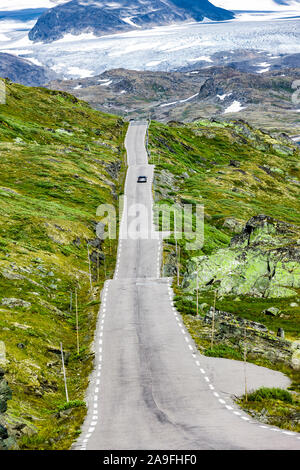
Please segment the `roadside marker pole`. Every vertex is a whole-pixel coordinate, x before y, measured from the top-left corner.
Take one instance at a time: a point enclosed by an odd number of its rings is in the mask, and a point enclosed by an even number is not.
[[[89,269],[90,285],[91,293],[92,291],[92,279],[91,266],[90,253],[89,249],[89,245],[87,242],[88,257]]]
[[[176,257],[178,257],[177,254],[178,256],[178,252],[177,237],[177,228],[176,215],[174,211],[174,233],[175,241],[176,253]]]
[[[179,244],[178,253],[177,268],[177,284],[179,287],[180,283],[180,246]]]
[[[72,299],[73,301],[72,296],[73,294],[71,290],[70,295],[70,313],[72,313]]]
[[[162,244],[162,249],[161,260],[161,264],[160,271],[161,277],[164,277],[164,256],[163,241]]]
[[[211,349],[213,349],[214,343],[214,338],[215,322],[215,318],[216,302],[216,292],[215,290],[214,305],[213,311],[212,324],[212,332],[211,345]]]
[[[245,389],[245,399],[247,403],[248,401],[248,394],[247,377],[247,369],[246,371],[247,363],[247,352],[246,335],[246,327],[245,325],[244,334],[244,371]]]
[[[110,256],[112,254],[111,247],[111,231],[110,222],[108,225],[108,232],[109,238],[108,236],[109,240],[109,252]]]
[[[149,129],[151,125],[151,112],[148,113],[148,118],[147,120],[148,122],[146,134],[146,149],[148,157],[148,163],[150,162],[152,157],[151,158],[151,153],[149,149]]]
[[[79,355],[80,348],[79,347],[79,328],[78,311],[78,302],[77,289],[75,289],[75,295],[76,313],[76,328],[77,346],[77,354]]]
[[[179,286],[179,264],[178,251],[177,234],[177,227],[176,218],[176,214],[174,211],[174,232],[175,242],[176,252],[177,270],[177,286]]]
[[[99,262],[100,264],[99,256],[100,252],[98,251],[97,251],[97,282],[99,282],[100,274],[100,269]]]
[[[177,230],[176,215],[174,211],[174,234],[175,240],[176,252],[176,256],[177,254]]]
[[[66,374],[64,360],[63,346],[61,342],[60,344],[61,350],[62,365],[64,380],[65,389],[66,399],[67,403],[69,403],[68,389],[67,388]]]
[[[197,277],[196,290],[196,294],[197,310],[197,317],[199,314],[199,273],[197,269]]]

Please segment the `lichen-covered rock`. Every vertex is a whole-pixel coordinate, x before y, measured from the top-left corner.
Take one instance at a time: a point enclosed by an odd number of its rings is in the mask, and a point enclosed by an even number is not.
[[[278,316],[280,313],[280,309],[276,307],[270,307],[265,310],[262,312],[266,315],[274,316]]]
[[[300,371],[300,350],[295,350],[293,354],[291,363],[293,368],[293,369],[298,370]]]
[[[0,450],[6,450],[12,447],[15,441],[9,436],[9,434],[4,417],[4,414],[7,410],[7,403],[12,397],[12,392],[6,381],[4,377],[5,371],[0,366]]]
[[[281,247],[287,244],[295,242],[299,234],[297,227],[265,215],[257,215],[259,216],[252,217],[246,224],[241,234],[234,237],[231,241],[231,247],[253,246],[269,246],[270,248]]]
[[[211,332],[212,317],[214,313],[215,339],[216,344],[224,344],[228,346],[237,348],[242,353],[246,343],[247,354],[256,358],[264,358],[274,363],[281,362],[290,365],[296,369],[298,364],[300,368],[300,364],[296,360],[296,354],[300,354],[300,343],[294,342],[298,344],[291,343],[283,338],[272,335],[264,325],[256,322],[245,319],[229,313],[217,310],[211,308],[204,318],[203,323],[208,326]]]
[[[300,371],[300,341],[294,341],[292,344],[293,355],[292,356],[291,364],[293,368],[293,369],[298,370]]]
[[[31,307],[31,303],[23,300],[22,299],[12,298],[4,298],[1,300],[1,304],[9,308],[15,308],[19,307],[28,309],[29,308]]]
[[[4,440],[8,438],[8,433],[6,428],[0,424],[0,440]]]
[[[33,424],[25,420],[12,414],[7,411],[7,403],[12,397],[12,392],[8,384],[5,379],[5,373],[4,369],[0,367],[0,450],[18,450],[17,440],[23,436],[32,436],[38,432]]]
[[[227,218],[224,220],[223,227],[228,229],[229,230],[234,233],[239,233],[241,232],[243,228],[243,224],[239,221],[237,219],[230,217],[232,218]]]
[[[283,155],[291,155],[293,154],[293,150],[289,147],[283,145],[277,144],[273,144],[273,148],[278,154]]]
[[[300,247],[297,242],[299,235],[296,227],[276,220],[270,217],[261,215],[250,219],[241,234],[234,237],[229,247],[222,249],[211,255],[192,258],[188,264],[183,285],[189,291],[196,290],[197,270],[199,279],[199,288],[203,290],[213,288],[217,291],[219,296],[228,295],[247,295],[267,298],[290,297],[297,295],[296,289],[300,288]]]
[[[11,399],[12,398],[12,394],[11,390],[6,381],[4,378],[4,371],[1,367],[0,370],[0,413],[5,413],[7,409],[7,401]]]
[[[1,366],[5,367],[6,365],[7,360],[6,359],[6,350],[5,343],[2,341],[0,341],[0,372],[1,370]]]

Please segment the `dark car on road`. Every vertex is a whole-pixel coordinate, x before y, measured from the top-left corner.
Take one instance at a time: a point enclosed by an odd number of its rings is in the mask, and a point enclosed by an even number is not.
[[[145,176],[139,176],[137,182],[138,183],[147,183],[147,177]]]

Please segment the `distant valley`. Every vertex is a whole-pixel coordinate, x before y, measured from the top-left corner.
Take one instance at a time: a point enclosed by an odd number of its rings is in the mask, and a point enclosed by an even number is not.
[[[94,108],[132,118],[144,116],[166,122],[172,120],[190,122],[200,117],[221,118],[242,118],[253,124],[270,130],[277,129],[290,135],[300,135],[299,106],[292,101],[293,90],[292,85],[293,81],[300,78],[300,67],[288,67],[289,63],[298,65],[299,55],[279,57],[275,60],[271,70],[263,73],[257,73],[258,59],[264,64],[269,57],[258,52],[251,51],[237,51],[233,56],[232,62],[226,64],[227,53],[217,54],[213,60],[221,65],[205,68],[203,63],[177,72],[160,72],[132,71],[124,69],[117,69],[105,72],[99,76],[75,80],[56,80],[47,85],[51,88],[70,92],[79,98],[89,102]]]
[[[90,77],[67,80],[48,67],[44,67],[27,59],[0,52],[0,75],[15,82],[31,86],[43,86],[69,92],[78,98],[88,102],[96,109],[128,118],[151,117],[163,122],[174,121],[190,122],[201,117],[222,119],[233,118],[243,119],[254,125],[270,130],[276,129],[292,136],[300,136],[300,106],[293,102],[292,97],[295,91],[292,87],[293,82],[300,79],[300,54],[275,55],[268,52],[252,49],[218,52],[209,57],[199,57],[197,62],[179,68],[171,72],[165,71],[143,71],[118,68]]]

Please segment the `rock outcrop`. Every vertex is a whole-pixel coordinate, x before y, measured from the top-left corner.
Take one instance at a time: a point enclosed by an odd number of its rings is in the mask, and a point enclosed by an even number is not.
[[[201,21],[207,18],[218,21],[231,19],[235,16],[232,12],[216,7],[207,0],[184,1],[180,0],[140,0],[136,1],[130,0],[122,0],[116,3],[106,1],[84,0],[73,0],[46,11],[39,19],[29,34],[29,39],[36,42],[40,41],[49,42],[62,38],[67,33],[75,34],[92,33],[98,36],[142,28],[178,23],[186,21]]]
[[[45,84],[51,80],[55,80],[58,76],[55,72],[45,67],[37,65],[23,58],[18,57],[10,54],[4,53],[0,53],[0,77],[9,79],[14,82],[22,84],[28,86],[39,86]]]
[[[211,256],[193,257],[189,263],[184,280],[184,287],[191,292],[196,288],[196,273],[199,272],[199,289],[204,290],[213,288],[219,296],[230,295],[246,295],[263,298],[269,298],[292,297],[297,295],[297,291],[300,287],[300,238],[298,228],[264,215],[260,215],[250,219],[241,233],[233,238],[229,247],[219,250]]]
[[[296,370],[300,370],[300,342],[296,341],[292,342],[283,339],[270,333],[268,329],[262,324],[239,317],[230,313],[217,310],[214,312],[212,307],[206,314],[203,320],[204,327],[202,330],[204,335],[210,337],[212,320],[214,313],[215,337],[215,344],[220,344],[235,348],[243,355],[246,345],[247,355],[253,358],[263,358],[273,363],[282,362]]]
[[[7,402],[12,398],[12,394],[11,390],[6,381],[4,377],[4,373],[5,373],[4,369],[0,367],[0,450],[6,450],[14,445],[14,439],[9,436],[8,430],[6,426],[6,422],[4,414],[7,410]]]

